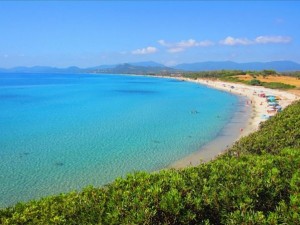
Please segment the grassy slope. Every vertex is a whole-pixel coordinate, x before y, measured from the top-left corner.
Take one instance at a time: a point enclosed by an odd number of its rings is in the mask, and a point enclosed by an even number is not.
[[[300,221],[300,174],[299,170],[300,164],[300,102],[297,102],[263,124],[260,131],[242,139],[233,146],[229,153],[212,162],[198,166],[178,171],[174,170],[167,170],[152,174],[142,172],[130,175],[125,179],[118,179],[113,183],[102,188],[89,187],[81,192],[64,194],[14,206],[0,211],[1,224],[243,224],[275,224],[279,223],[296,224]]]

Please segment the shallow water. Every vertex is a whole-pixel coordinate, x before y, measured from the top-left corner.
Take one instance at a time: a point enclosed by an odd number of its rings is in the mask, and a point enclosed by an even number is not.
[[[78,190],[90,184],[97,186],[112,182],[115,178],[137,170],[155,171],[165,167],[177,160],[197,150],[206,143],[215,138],[232,116],[238,105],[238,98],[234,95],[191,83],[174,80],[139,76],[52,74],[0,74],[0,207],[8,206],[19,201],[25,201],[56,193]]]

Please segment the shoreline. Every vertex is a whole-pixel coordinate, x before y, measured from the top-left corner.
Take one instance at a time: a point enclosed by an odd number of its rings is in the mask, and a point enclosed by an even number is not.
[[[179,169],[191,166],[196,166],[201,163],[211,161],[221,154],[222,154],[231,146],[242,137],[258,130],[260,123],[267,120],[262,115],[272,116],[275,113],[268,113],[268,105],[265,98],[257,96],[260,93],[264,93],[267,95],[272,95],[280,97],[279,103],[283,109],[296,100],[300,99],[297,95],[288,92],[275,89],[270,89],[259,86],[249,86],[247,85],[221,81],[217,80],[201,79],[194,80],[192,79],[181,77],[173,78],[175,77],[167,77],[183,81],[197,83],[205,86],[223,91],[229,92],[238,96],[243,105],[238,109],[230,120],[220,132],[215,139],[212,140],[193,153],[170,164],[167,168],[172,168]]]

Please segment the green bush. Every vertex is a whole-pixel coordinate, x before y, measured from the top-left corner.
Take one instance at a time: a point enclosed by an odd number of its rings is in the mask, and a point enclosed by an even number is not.
[[[261,74],[264,76],[273,75],[277,75],[277,72],[274,70],[265,70],[261,71]]]
[[[297,86],[282,83],[278,82],[267,82],[269,83],[263,82],[263,86],[267,88],[274,89],[292,89],[296,87]]]
[[[289,76],[294,77],[298,79],[300,79],[300,71],[294,71],[290,72],[285,72],[280,75],[286,76]]]
[[[245,74],[245,72],[240,70],[217,70],[213,71],[203,71],[188,73],[183,73],[183,76],[189,78],[195,79],[200,78],[206,78],[221,79],[225,79],[229,77],[232,77],[233,79],[233,76]]]
[[[293,200],[298,192],[299,177],[300,151],[293,149],[285,149],[277,155],[265,154],[261,156],[255,155],[247,155],[239,157],[224,157],[209,163],[179,171],[173,170],[167,170],[154,174],[140,172],[118,180],[104,188],[88,188],[79,193],[72,193],[46,198],[40,200],[18,205],[1,211],[1,224],[7,224],[204,224],[208,222],[212,224],[240,224],[252,221],[261,222],[275,217],[277,222],[285,219],[290,220],[298,210],[293,207],[294,213],[290,211],[294,205],[299,203],[299,199]],[[284,204],[284,208],[280,208],[280,204]]]
[[[248,85],[258,86],[261,86],[262,84],[259,80],[255,79],[253,79],[247,82]]]

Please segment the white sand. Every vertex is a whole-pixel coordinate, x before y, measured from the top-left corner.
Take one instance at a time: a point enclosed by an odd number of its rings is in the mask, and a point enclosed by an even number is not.
[[[230,92],[239,95],[244,96],[248,99],[245,102],[245,107],[249,107],[251,112],[247,114],[242,112],[234,116],[235,119],[238,119],[238,123],[233,124],[233,121],[225,127],[221,136],[204,146],[198,151],[170,165],[171,168],[181,168],[189,166],[194,166],[213,159],[217,156],[222,153],[237,140],[241,137],[250,134],[258,129],[260,123],[266,120],[261,116],[266,115],[273,115],[277,112],[268,113],[268,105],[266,99],[258,96],[259,93],[264,93],[267,95],[272,95],[280,97],[279,104],[283,109],[296,100],[300,99],[299,97],[294,94],[279,90],[269,89],[263,87],[232,83],[220,81],[216,81],[200,79],[194,80],[180,77],[176,79],[192,82],[195,82],[210,87]]]

